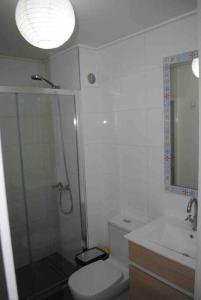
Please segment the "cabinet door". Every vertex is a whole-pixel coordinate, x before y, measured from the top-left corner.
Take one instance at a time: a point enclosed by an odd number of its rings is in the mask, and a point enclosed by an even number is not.
[[[138,265],[150,271],[155,274],[156,274],[170,282],[192,293],[194,292],[194,283],[195,271],[192,269],[158,254],[137,244],[130,242],[129,245],[129,259],[134,262]]]
[[[185,295],[173,288],[163,283],[151,276],[147,274],[132,266],[131,265],[129,269],[130,273],[130,300],[184,300],[191,300],[193,299]]]

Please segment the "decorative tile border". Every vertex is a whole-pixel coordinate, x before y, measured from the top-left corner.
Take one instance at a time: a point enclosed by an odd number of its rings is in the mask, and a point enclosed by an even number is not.
[[[164,92],[164,170],[165,188],[166,190],[177,193],[182,194],[189,197],[197,197],[199,191],[188,188],[177,186],[171,185],[171,167],[172,153],[171,148],[172,150],[171,139],[171,91],[170,74],[170,70],[171,64],[186,62],[190,61],[194,58],[198,57],[198,51],[189,52],[168,57],[164,58],[163,63],[163,70]]]

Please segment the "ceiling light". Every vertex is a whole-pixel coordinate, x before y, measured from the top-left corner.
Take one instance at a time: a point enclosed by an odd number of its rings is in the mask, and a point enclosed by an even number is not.
[[[46,49],[51,49],[56,48],[62,45],[69,39],[73,32],[75,25],[75,16],[73,8],[71,2],[68,0],[19,0],[16,8],[15,15],[16,23],[19,30],[22,36],[31,44],[39,48]]]
[[[199,58],[194,58],[192,62],[192,71],[194,75],[198,78],[199,78]]]

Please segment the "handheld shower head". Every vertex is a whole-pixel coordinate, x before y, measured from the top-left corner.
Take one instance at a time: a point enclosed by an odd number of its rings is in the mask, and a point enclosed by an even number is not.
[[[50,81],[40,75],[36,74],[34,75],[32,75],[31,78],[33,80],[44,81],[50,85],[53,89],[60,89],[60,86],[56,85],[55,85]]]
[[[42,81],[42,77],[38,75],[32,75],[31,78],[33,80],[38,80]]]

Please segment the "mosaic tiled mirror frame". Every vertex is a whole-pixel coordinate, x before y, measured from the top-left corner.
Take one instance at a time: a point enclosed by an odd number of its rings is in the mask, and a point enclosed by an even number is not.
[[[193,197],[197,197],[198,191],[193,189],[177,186],[171,185],[171,177],[172,153],[171,148],[172,150],[171,143],[171,89],[170,74],[170,70],[171,64],[186,62],[190,61],[194,58],[198,57],[198,51],[193,51],[164,58],[163,63],[163,69],[164,91],[164,169],[165,189],[168,191],[174,192],[188,196]]]

